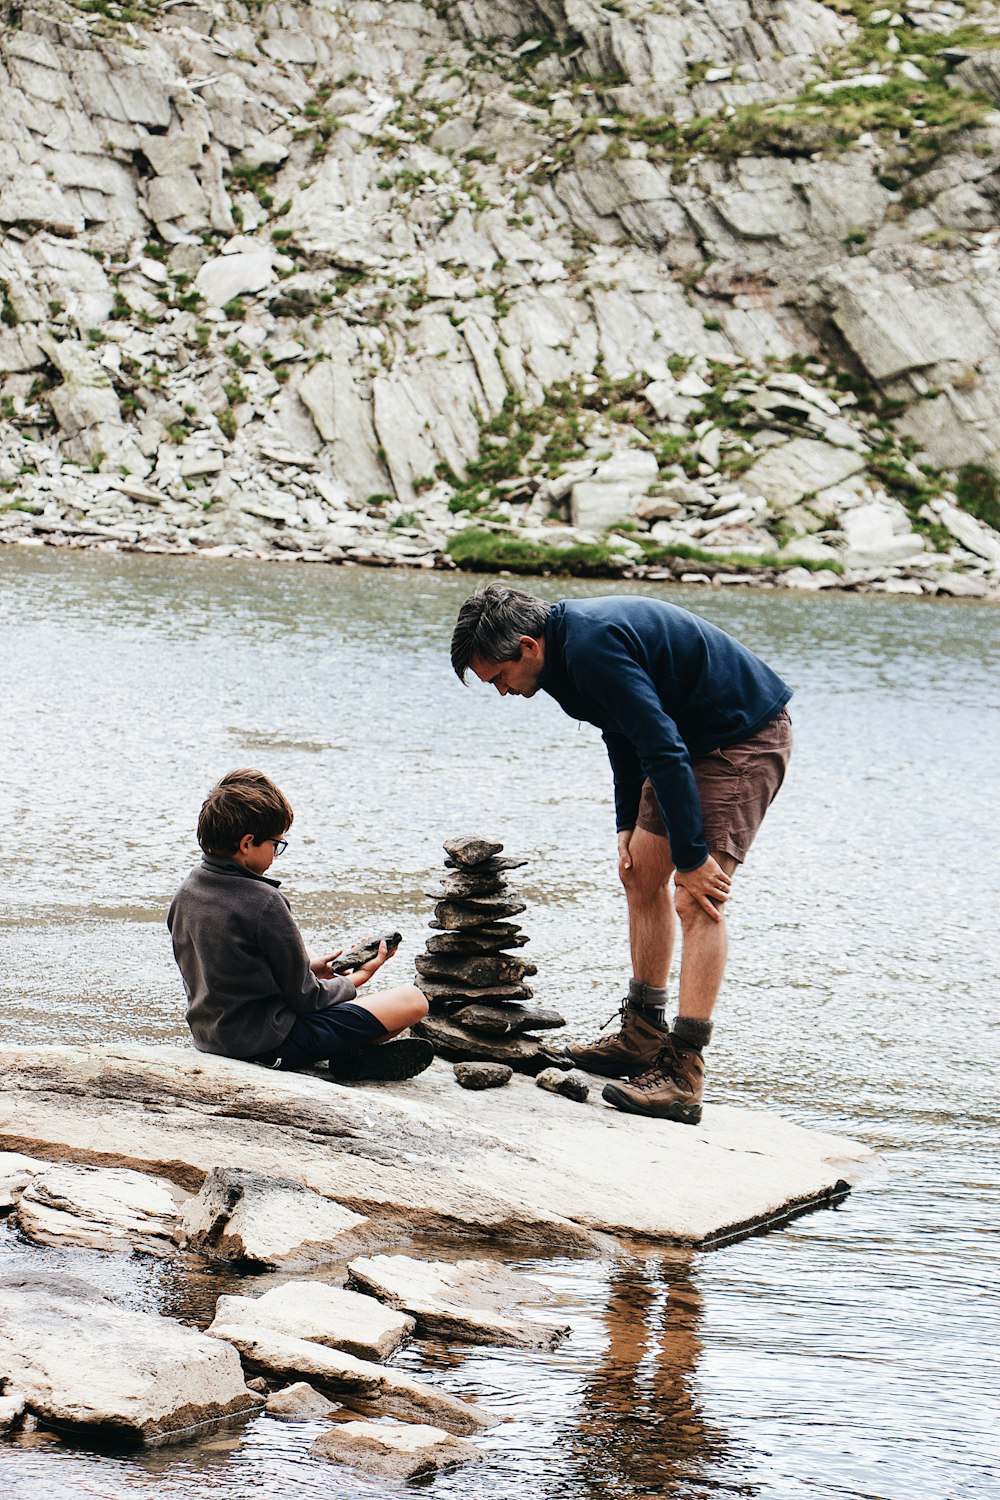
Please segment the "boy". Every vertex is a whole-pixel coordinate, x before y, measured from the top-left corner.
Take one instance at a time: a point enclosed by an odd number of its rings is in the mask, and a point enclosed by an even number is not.
[[[387,959],[384,942],[377,956],[344,978],[330,967],[342,950],[322,958],[307,951],[286,899],[265,872],[286,846],[285,836],[293,821],[293,810],[279,788],[260,771],[231,771],[211,790],[200,811],[197,835],[204,856],[176,893],[166,920],[188,1001],[187,1020],[198,1050],[290,1071],[326,1060],[337,1079],[404,1079],[422,1072],[434,1058],[432,1045],[422,1038],[390,1039],[425,1016],[429,1005],[420,990],[410,984],[358,1000],[358,991]]]

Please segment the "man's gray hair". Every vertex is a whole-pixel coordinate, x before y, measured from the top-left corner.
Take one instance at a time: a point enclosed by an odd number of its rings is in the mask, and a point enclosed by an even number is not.
[[[517,660],[521,654],[521,638],[526,635],[540,640],[544,635],[546,622],[552,606],[548,602],[522,591],[499,584],[491,584],[469,597],[460,608],[451,643],[451,661],[457,676],[463,682],[474,655],[489,663]]]

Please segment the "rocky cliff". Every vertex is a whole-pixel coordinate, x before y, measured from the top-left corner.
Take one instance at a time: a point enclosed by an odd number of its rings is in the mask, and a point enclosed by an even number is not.
[[[0,2],[0,540],[435,565],[447,551],[470,566],[569,567],[985,595],[1000,592],[1000,505],[995,477],[1000,419],[1000,9],[915,0],[900,12],[853,0],[459,0],[456,4],[146,0]]]

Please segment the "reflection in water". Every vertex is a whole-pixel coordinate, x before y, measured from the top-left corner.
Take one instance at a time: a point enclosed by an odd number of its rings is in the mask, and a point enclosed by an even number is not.
[[[705,1472],[724,1455],[725,1438],[704,1416],[696,1386],[697,1365],[702,1348],[700,1333],[702,1301],[687,1254],[671,1258],[658,1256],[616,1267],[611,1274],[603,1319],[608,1340],[583,1388],[579,1412],[566,1444],[580,1475],[581,1492],[594,1500],[638,1500],[675,1493],[678,1486]]]

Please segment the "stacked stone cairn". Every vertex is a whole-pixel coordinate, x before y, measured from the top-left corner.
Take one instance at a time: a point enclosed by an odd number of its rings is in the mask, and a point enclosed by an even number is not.
[[[511,920],[526,909],[507,882],[507,871],[522,867],[527,861],[502,856],[503,844],[468,835],[444,842],[446,874],[442,885],[425,893],[437,901],[426,950],[415,959],[416,982],[430,1002],[429,1015],[413,1029],[432,1041],[439,1055],[455,1062],[486,1062],[503,1064],[532,1076],[553,1065],[568,1068],[571,1064],[536,1034],[565,1026],[565,1020],[555,1011],[530,1005],[534,992],[524,981],[537,972],[535,964],[515,953],[530,940]]]

